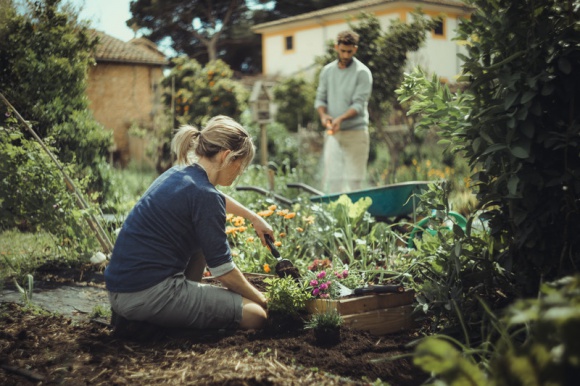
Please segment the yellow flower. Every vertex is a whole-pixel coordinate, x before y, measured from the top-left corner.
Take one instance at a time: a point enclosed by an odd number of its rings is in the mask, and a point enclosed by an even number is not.
[[[431,161],[429,160],[426,161],[426,166],[429,167],[431,166]]]
[[[238,228],[237,226],[237,231],[241,232],[245,232],[247,229],[247,227],[243,226],[239,226]]]
[[[263,210],[265,211],[261,211],[257,213],[259,216],[263,217],[267,217],[271,216],[274,212],[271,210]]]
[[[263,268],[265,273],[269,273],[271,270],[269,264],[264,264]]]
[[[226,216],[226,221],[231,221],[234,217],[235,216],[231,213],[228,213]]]
[[[237,230],[237,228],[235,227],[227,226],[226,229],[226,234],[234,234],[234,236]]]
[[[246,241],[249,243],[250,243],[254,242],[255,238],[253,237],[248,237]]]
[[[315,219],[314,216],[308,216],[304,218],[305,223],[308,224],[313,224]]]
[[[268,208],[268,210],[273,211],[275,211],[277,208],[277,206],[273,204],[274,205],[270,205]]]
[[[305,230],[303,228],[299,227],[298,227],[295,229],[299,232],[303,232]]]
[[[296,215],[296,213],[292,212],[287,214],[283,217],[286,219],[291,219],[295,217]]]
[[[412,162],[413,165],[416,166],[417,166],[418,163],[416,159],[413,159]]]

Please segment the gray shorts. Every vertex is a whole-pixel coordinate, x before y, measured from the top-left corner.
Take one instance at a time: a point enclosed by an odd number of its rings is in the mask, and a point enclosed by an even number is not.
[[[177,274],[148,289],[142,291],[129,293],[121,293],[109,292],[109,298],[112,308],[120,315],[130,320],[145,321],[162,326],[178,328],[213,329],[234,329],[238,327],[242,317],[242,296],[226,289],[211,285],[187,280],[184,274]]]

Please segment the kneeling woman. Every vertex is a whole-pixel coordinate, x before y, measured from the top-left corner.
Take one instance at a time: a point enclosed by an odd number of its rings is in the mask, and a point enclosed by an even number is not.
[[[128,320],[149,322],[160,326],[201,329],[258,329],[264,326],[266,319],[266,297],[249,283],[233,262],[225,230],[226,212],[243,217],[251,222],[257,234],[265,245],[264,235],[273,236],[272,229],[266,221],[230,197],[217,190],[215,186],[230,186],[253,159],[255,152],[251,137],[239,123],[226,116],[218,116],[211,119],[202,130],[184,125],[173,138],[172,149],[177,155],[176,165],[157,178],[134,207],[124,223],[116,241],[110,262],[105,271],[106,284],[112,309],[116,314]],[[206,266],[225,288],[200,283]]]

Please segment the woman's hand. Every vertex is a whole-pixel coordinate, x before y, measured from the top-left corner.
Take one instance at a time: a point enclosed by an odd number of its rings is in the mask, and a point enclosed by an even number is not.
[[[266,234],[270,236],[272,240],[275,240],[273,233],[273,230],[269,223],[264,220],[264,219],[257,214],[250,219],[258,237],[261,239],[263,245],[266,246],[265,236]]]

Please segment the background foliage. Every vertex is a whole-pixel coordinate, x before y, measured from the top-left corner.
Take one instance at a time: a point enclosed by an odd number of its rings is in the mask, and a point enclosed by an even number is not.
[[[91,117],[85,92],[87,69],[92,60],[92,50],[97,42],[90,39],[86,27],[78,24],[74,14],[60,10],[60,0],[48,0],[43,2],[26,2],[28,13],[17,13],[12,2],[3,2],[0,27],[0,77],[1,91],[57,156],[70,176],[75,179],[93,201],[101,201],[110,191],[109,168],[105,160],[112,137]],[[65,183],[55,166],[33,141],[27,130],[18,124],[12,111],[2,104],[0,117],[1,143],[0,161],[3,187],[0,191],[1,229],[17,226],[24,230],[49,229],[62,238],[63,243],[74,243],[83,251],[89,247],[86,235],[82,231],[82,218],[85,214],[75,210],[73,201],[67,197]]]

